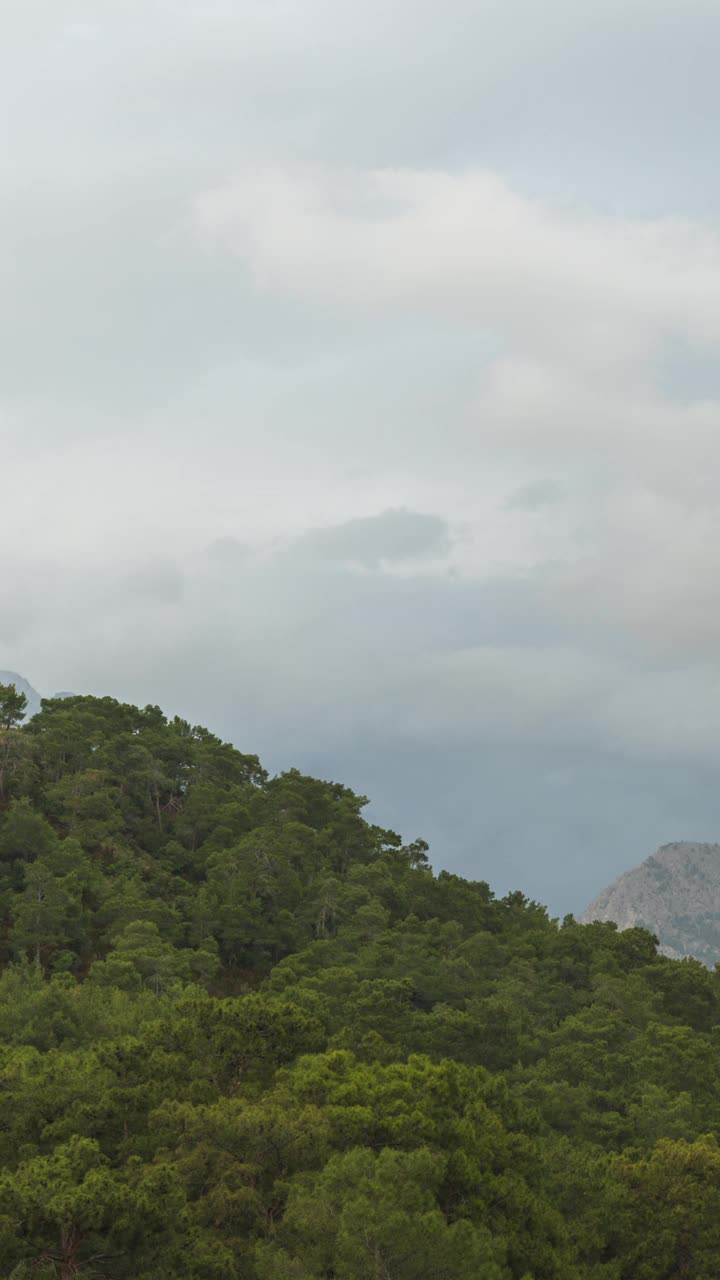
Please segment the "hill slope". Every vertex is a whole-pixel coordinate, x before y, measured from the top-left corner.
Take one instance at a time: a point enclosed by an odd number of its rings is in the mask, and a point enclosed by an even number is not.
[[[580,922],[613,921],[622,929],[638,925],[646,928],[657,936],[663,953],[676,958],[691,956],[712,967],[720,958],[720,844],[692,842],[676,842],[661,847],[638,867],[624,874],[600,894],[578,918]]]
[[[289,772],[270,778],[259,762],[197,726],[105,698],[50,699],[23,728],[0,730],[0,1279],[17,1280],[468,1280],[667,1280],[671,1276],[714,1277],[720,1252],[720,1149],[713,1135],[720,1127],[719,980],[700,964],[665,959],[643,929],[555,921],[518,891],[498,900],[487,885],[429,869],[426,846],[366,822],[363,798],[342,785]]]

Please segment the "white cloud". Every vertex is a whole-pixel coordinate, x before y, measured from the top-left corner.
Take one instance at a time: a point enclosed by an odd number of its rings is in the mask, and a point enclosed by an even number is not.
[[[656,376],[671,337],[720,353],[720,238],[708,227],[672,218],[650,220],[572,215],[522,197],[492,173],[391,172],[303,177],[275,173],[245,177],[199,198],[195,212],[200,235],[244,260],[262,290],[326,305],[336,317],[359,312],[382,319],[424,316],[427,324],[451,325],[458,335],[491,335],[478,352],[472,388],[459,416],[445,426],[446,454],[436,473],[453,476],[452,508],[472,525],[482,521],[482,504],[473,503],[471,481],[504,458],[530,469],[529,485],[551,466],[571,499],[538,515],[509,508],[499,524],[505,544],[504,569],[525,568],[545,557],[558,562],[547,574],[543,609],[572,625],[582,622],[614,627],[650,654],[669,653],[715,661],[720,653],[720,599],[717,594],[720,517],[716,478],[720,469],[720,401],[669,397]],[[488,566],[486,555],[474,563],[457,547],[457,562],[470,574]]]
[[[230,248],[248,263],[261,287],[371,312],[425,312],[449,319],[461,327],[489,328],[519,352],[570,364],[576,374],[620,375],[652,356],[658,340],[675,332],[707,342],[720,342],[720,238],[707,228],[671,218],[644,223],[621,218],[569,215],[517,194],[499,176],[486,172],[451,173],[388,170],[362,174],[297,177],[281,172],[247,175],[197,198],[194,216],[201,234]]]

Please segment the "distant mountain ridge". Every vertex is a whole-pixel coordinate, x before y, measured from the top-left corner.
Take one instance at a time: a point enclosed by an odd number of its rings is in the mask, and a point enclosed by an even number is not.
[[[25,678],[14,672],[0,670],[0,684],[10,684],[15,685],[17,691],[25,694],[28,700],[27,713],[27,719],[39,712],[41,704],[41,696],[30,684]]]
[[[13,684],[19,692],[25,693],[28,701],[26,719],[30,718],[39,712],[41,708],[41,698],[48,695],[41,695],[26,679],[15,672],[0,670],[0,684]],[[51,695],[56,698],[71,697],[72,693],[64,691]]]
[[[622,929],[640,925],[657,935],[662,953],[675,958],[693,957],[711,967],[720,961],[720,843],[679,841],[662,846],[637,867],[627,872],[602,891],[577,919],[583,924],[596,920],[613,921]]]

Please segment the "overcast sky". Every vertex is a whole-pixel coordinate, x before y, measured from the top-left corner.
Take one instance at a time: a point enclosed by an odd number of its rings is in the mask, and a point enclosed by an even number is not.
[[[273,770],[297,764],[372,795],[375,819],[431,841],[433,863],[546,901],[554,913],[580,909],[613,877],[672,839],[720,839],[720,174],[715,159],[720,100],[718,0],[141,0],[0,0],[0,667],[19,671],[44,692],[64,688],[163,703],[260,754]]]

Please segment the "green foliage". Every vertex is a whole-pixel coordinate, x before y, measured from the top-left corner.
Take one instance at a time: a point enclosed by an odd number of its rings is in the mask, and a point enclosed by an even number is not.
[[[27,708],[27,696],[17,690],[15,684],[0,684],[0,729],[9,730],[13,728],[24,719]]]
[[[718,979],[697,963],[666,960],[646,931],[555,921],[519,892],[496,901],[487,884],[430,870],[427,846],[365,822],[363,796],[292,770],[270,779],[255,756],[240,753],[202,728],[106,698],[49,699],[26,725],[16,693],[0,686],[0,1276],[15,1280],[412,1280],[714,1280],[720,1248],[720,1159],[713,1135],[720,1125]]]
[[[446,1160],[423,1148],[409,1153],[386,1148],[378,1153],[361,1148],[331,1158],[319,1174],[302,1176],[294,1181],[279,1230],[258,1247],[258,1275],[265,1280],[281,1280],[292,1275],[319,1278],[335,1275],[351,1280],[373,1280],[384,1275],[403,1280],[423,1280],[430,1276],[443,1280],[460,1280],[471,1275],[476,1280],[503,1280],[503,1242],[464,1219],[450,1224],[437,1202],[446,1171]]]

